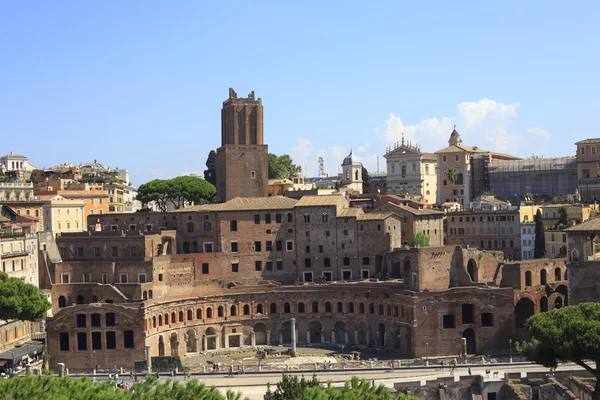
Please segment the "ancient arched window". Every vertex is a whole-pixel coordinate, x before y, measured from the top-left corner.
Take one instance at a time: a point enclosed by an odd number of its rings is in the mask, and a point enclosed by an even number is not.
[[[58,304],[59,308],[67,307],[66,306],[66,298],[64,296],[60,296],[58,299]]]
[[[323,223],[327,223],[328,221],[328,215],[325,211],[322,215],[322,221]]]
[[[211,232],[211,223],[207,221],[207,222],[204,223],[204,232],[207,233]]]
[[[192,222],[188,222],[187,225],[187,231],[191,233],[192,232],[194,232],[194,223]]]
[[[250,309],[249,304],[248,306],[247,304],[243,306],[243,314],[246,315],[250,315]]]
[[[270,313],[272,314],[276,314],[277,312],[277,304],[275,303],[271,303],[270,308]]]
[[[406,166],[402,165],[401,168],[401,176],[404,177],[406,176]]]

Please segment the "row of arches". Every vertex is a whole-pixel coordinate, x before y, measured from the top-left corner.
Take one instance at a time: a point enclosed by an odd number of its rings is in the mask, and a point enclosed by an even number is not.
[[[523,329],[528,318],[537,313],[549,311],[567,306],[569,305],[568,296],[568,288],[564,285],[560,285],[550,295],[544,294],[537,301],[537,308],[533,298],[527,297],[522,297],[516,304],[514,314],[515,328],[519,329]]]
[[[282,304],[273,302],[268,305],[269,314],[317,314],[328,313],[351,314],[367,314],[410,319],[410,309],[403,306],[380,303],[368,303],[360,302],[356,305],[352,302],[321,302],[313,301],[312,303],[298,302],[292,308],[292,303],[286,302]],[[255,305],[253,310],[250,304],[233,304],[228,307],[221,305],[216,308],[216,316],[214,306],[203,307],[194,309],[181,310],[177,312],[165,313],[154,315],[147,320],[147,329],[153,329],[172,324],[188,321],[241,316],[253,316],[266,314],[267,308],[261,303]]]
[[[554,269],[554,283],[563,280],[567,280],[567,275],[565,272],[564,278],[562,274],[562,270],[559,266]],[[546,285],[548,282],[548,271],[545,269],[541,269],[539,273],[539,285]],[[525,271],[525,286],[533,286],[533,276],[532,271]],[[536,285],[538,284],[536,281]]]
[[[228,348],[247,346],[261,346],[276,343],[283,345],[289,345],[292,340],[292,322],[284,321],[271,332],[272,324],[258,322],[251,326],[245,327],[240,333],[224,334],[225,329],[218,329],[213,326],[192,328],[158,336],[158,355],[163,356],[168,355],[177,356],[181,350],[190,353],[205,351],[216,350],[224,346]],[[338,321],[327,329],[324,328],[324,323],[318,320],[306,320],[296,326],[298,343],[311,344],[323,344],[321,343],[368,345],[395,348],[404,352],[411,353],[412,339],[410,328],[392,324],[379,323],[374,325],[366,321],[357,323],[352,331],[348,327],[347,323],[343,321]],[[183,334],[183,343],[181,343],[180,334]],[[166,352],[167,344],[170,350]],[[303,329],[299,330],[300,325]]]

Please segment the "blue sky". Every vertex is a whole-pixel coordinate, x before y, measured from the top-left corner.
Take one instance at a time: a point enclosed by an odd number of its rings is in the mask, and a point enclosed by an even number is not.
[[[333,175],[351,146],[370,170],[375,170],[379,155],[381,171],[385,170],[384,150],[405,132],[406,137],[432,152],[444,147],[455,122],[465,144],[519,155],[574,156],[574,141],[597,136],[600,80],[600,2],[529,1],[463,2],[248,1],[210,2],[197,1],[3,2],[0,6],[0,148],[28,156],[32,165],[47,167],[64,162],[80,163],[95,160],[111,166],[130,169],[133,183],[204,171],[207,152],[220,146],[220,108],[231,86],[242,96],[253,90],[264,100],[265,138],[271,153],[288,153],[312,175],[317,173],[317,156],[325,156],[325,170]]]

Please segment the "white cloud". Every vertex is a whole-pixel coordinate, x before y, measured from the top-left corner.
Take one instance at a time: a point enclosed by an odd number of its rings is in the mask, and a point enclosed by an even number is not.
[[[391,113],[385,123],[384,138],[393,145],[402,140],[402,135],[406,141],[419,144],[424,151],[434,152],[447,146],[447,141],[455,123],[464,143],[468,145],[478,146],[487,150],[514,153],[523,139],[522,135],[509,131],[510,122],[517,116],[518,103],[508,104],[485,98],[475,102],[462,102],[457,105],[455,117],[433,117],[421,120],[417,125],[406,125],[401,118]],[[540,128],[531,128],[528,133],[544,137],[548,133]],[[382,130],[376,129],[376,133]]]
[[[316,148],[309,139],[305,138],[297,138],[295,143],[292,147],[290,151],[293,162],[297,165],[301,166],[303,173],[307,176],[315,169],[309,168],[316,164],[317,158],[315,154]]]
[[[156,169],[151,169],[151,171],[150,172],[153,179],[162,179],[165,177],[165,173],[164,168],[154,168]]]

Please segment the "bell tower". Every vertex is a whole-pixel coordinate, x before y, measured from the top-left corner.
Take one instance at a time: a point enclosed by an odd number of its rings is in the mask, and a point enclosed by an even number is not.
[[[245,98],[238,98],[236,92],[230,87],[229,97],[223,104],[221,113],[222,119],[221,146],[217,150],[217,195],[220,201],[227,201],[237,197],[268,197],[268,146],[263,143],[263,110],[261,98],[255,99],[254,90]]]

